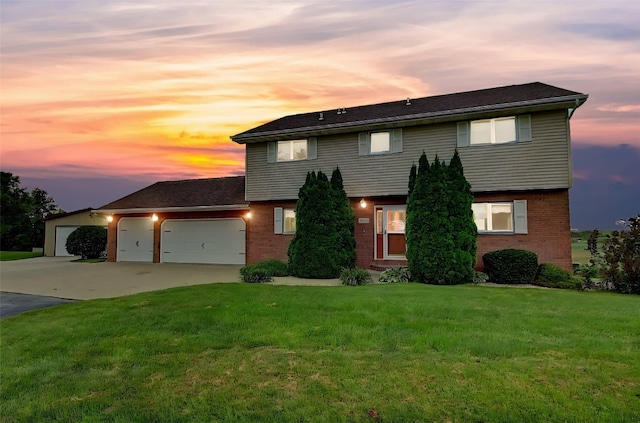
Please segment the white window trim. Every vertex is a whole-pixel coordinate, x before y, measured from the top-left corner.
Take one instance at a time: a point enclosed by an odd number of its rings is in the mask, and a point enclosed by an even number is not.
[[[478,229],[478,234],[486,235],[524,234],[528,234],[527,200],[515,200],[511,201],[495,201],[477,202],[473,204],[484,204],[488,206],[486,211],[487,213],[487,226],[489,227],[491,223],[492,215],[490,208],[491,205],[511,205],[511,210],[512,230],[482,230]]]
[[[297,139],[295,140],[277,141],[276,146],[276,160],[278,163],[285,162],[298,161],[307,160],[308,158],[309,143],[307,139]],[[305,144],[305,158],[294,158],[294,149],[293,147],[294,143],[302,143],[303,141]],[[285,159],[280,159],[279,150],[280,152],[280,146],[286,144],[289,146],[289,158]]]
[[[370,132],[369,135],[370,140],[369,149],[369,154],[373,155],[386,154],[390,154],[392,151],[392,135],[391,131],[378,131],[374,132]],[[373,151],[373,137],[377,134],[387,134],[387,150]]]
[[[294,215],[294,220],[295,218],[295,208],[283,208],[283,213],[282,226],[283,224],[282,234],[288,235],[292,235],[295,234],[296,230],[295,229],[295,224],[293,231],[287,231],[286,228],[287,211],[291,212],[292,211]]]
[[[476,120],[470,121],[470,139],[469,144],[473,146],[477,145],[498,144],[502,144],[517,143],[517,120],[515,116],[508,116],[506,117],[494,118],[488,119]],[[513,120],[514,129],[514,139],[506,141],[496,141],[496,131],[495,127],[497,122],[508,120]],[[474,143],[471,139],[472,130],[471,129],[474,123],[478,124],[483,123],[490,123],[490,140],[483,142],[476,142]]]
[[[394,129],[373,131],[367,132],[362,132],[358,134],[358,141],[359,155],[364,156],[373,155],[371,156],[385,155],[397,153],[401,153],[403,150],[403,128],[396,128]],[[387,133],[389,137],[389,145],[388,150],[372,152],[371,149],[371,134]]]
[[[457,122],[457,147],[474,147],[508,145],[510,145],[519,143],[532,142],[531,114],[523,114],[525,115],[506,116],[490,119],[477,120],[469,121],[469,120]],[[471,122],[491,121],[495,121],[503,119],[510,119],[515,117],[515,140],[507,142],[502,142],[494,143],[490,142],[482,143],[477,143],[471,144]]]
[[[280,207],[276,207],[274,210],[274,234],[291,235],[295,234],[295,230],[293,231],[286,231],[285,228],[286,215],[286,211],[293,211],[295,214],[295,208],[290,207],[284,208]]]
[[[289,140],[275,141],[267,142],[267,163],[277,163],[298,162],[308,160],[313,160],[317,159],[317,137],[311,137],[304,139]],[[293,158],[285,160],[278,160],[278,143],[288,143],[292,144],[297,141],[306,141],[306,158],[296,159]],[[291,149],[291,154],[293,153],[293,149]]]

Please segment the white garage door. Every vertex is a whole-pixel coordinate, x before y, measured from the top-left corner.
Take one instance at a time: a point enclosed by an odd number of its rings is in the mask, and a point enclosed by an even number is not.
[[[66,242],[69,235],[80,226],[56,226],[55,231],[55,247],[54,256],[71,256],[66,249]]]
[[[118,222],[118,244],[117,261],[140,262],[153,262],[153,234],[154,222],[149,217],[123,217]]]
[[[163,262],[182,263],[231,264],[245,265],[245,222],[241,219],[202,219],[182,220],[172,219],[163,221],[162,230],[161,250]]]

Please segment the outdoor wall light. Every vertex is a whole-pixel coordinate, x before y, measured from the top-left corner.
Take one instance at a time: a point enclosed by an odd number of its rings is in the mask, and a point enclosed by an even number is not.
[[[251,219],[252,215],[252,214],[251,212],[247,212],[245,216],[247,219]]]
[[[364,198],[362,198],[359,203],[361,208],[366,208],[367,204]]]
[[[108,215],[106,218],[107,222],[111,223],[113,221],[113,217],[112,215]]]
[[[157,221],[158,221],[158,217],[157,214],[154,213],[151,218],[153,222],[154,220],[154,222]]]

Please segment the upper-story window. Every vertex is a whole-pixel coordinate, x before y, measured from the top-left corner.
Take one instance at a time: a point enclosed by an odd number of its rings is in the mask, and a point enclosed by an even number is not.
[[[390,133],[387,131],[383,132],[374,132],[370,134],[371,143],[370,148],[370,152],[373,154],[382,153],[386,153],[390,152],[391,148],[390,141]]]
[[[286,140],[266,143],[267,147],[267,162],[271,163],[282,162],[286,162],[306,160],[313,160],[317,158],[317,137],[310,137],[306,139]]]
[[[277,142],[277,161],[280,162],[284,161],[303,160],[307,159],[307,151],[308,147],[306,138],[302,140],[280,141]]]
[[[358,134],[359,150],[359,155],[373,155],[395,153],[402,152],[403,148],[402,132],[401,128],[384,131],[362,132]]]
[[[490,119],[471,121],[470,124],[470,144],[486,144],[507,143],[516,141],[516,120],[514,116],[502,118]]]
[[[472,145],[500,144],[532,141],[531,128],[531,115],[519,115],[496,118],[468,121],[462,121],[457,123],[457,147],[466,147]]]

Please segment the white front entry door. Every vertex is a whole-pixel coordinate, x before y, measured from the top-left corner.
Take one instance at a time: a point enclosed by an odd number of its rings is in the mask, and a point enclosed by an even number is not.
[[[382,206],[383,250],[385,259],[404,259],[406,252],[406,239],[405,235],[406,215],[406,205],[398,206]]]

